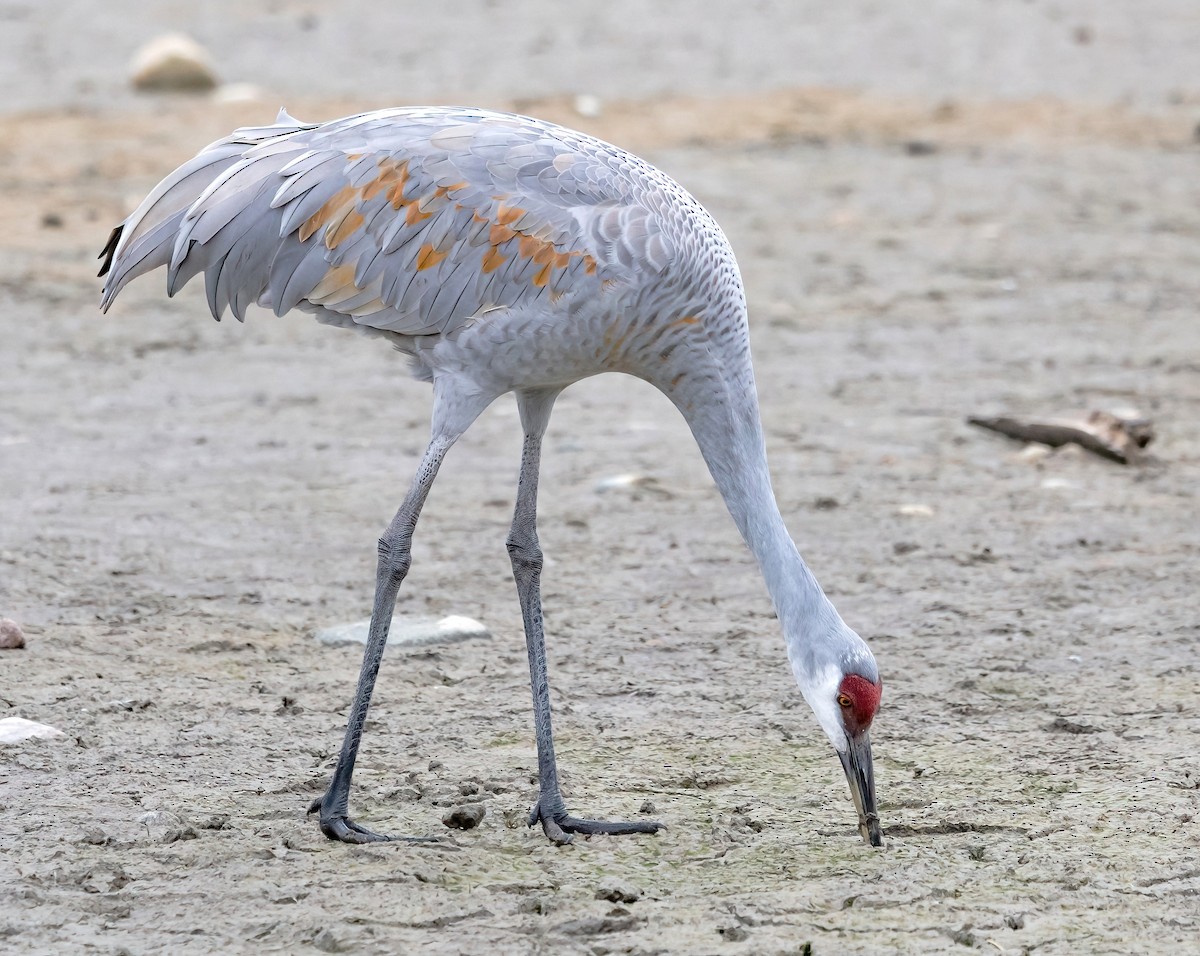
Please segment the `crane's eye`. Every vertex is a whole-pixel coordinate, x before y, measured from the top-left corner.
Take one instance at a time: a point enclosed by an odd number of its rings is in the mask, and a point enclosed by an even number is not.
[[[837,700],[838,705],[844,709],[851,707],[852,701],[848,695],[844,693],[838,693]]]

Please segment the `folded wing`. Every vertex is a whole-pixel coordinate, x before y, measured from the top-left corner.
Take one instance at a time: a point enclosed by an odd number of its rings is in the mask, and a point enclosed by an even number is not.
[[[329,312],[353,323],[408,335],[443,333],[491,309],[601,292],[604,283],[638,283],[668,268],[674,253],[659,213],[668,201],[648,167],[629,155],[583,135],[527,118],[483,111],[434,109],[379,111],[316,126],[299,123],[282,112],[274,126],[242,129],[206,149],[163,181],[114,234],[105,250],[103,308],[133,277],[166,264],[169,294],[203,271],[209,307],[217,319],[228,308],[241,320],[248,305],[258,302],[280,314],[297,307]]]

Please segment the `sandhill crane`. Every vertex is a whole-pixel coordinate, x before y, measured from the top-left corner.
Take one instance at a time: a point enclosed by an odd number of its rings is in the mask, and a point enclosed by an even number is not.
[[[595,138],[536,119],[476,109],[408,108],[370,112],[321,124],[302,123],[282,112],[271,126],[243,128],[212,144],[163,180],[127,220],[114,230],[103,252],[103,309],[133,277],[166,265],[168,295],[203,271],[211,313],[219,319],[228,307],[240,321],[252,302],[281,314],[300,307],[325,323],[385,337],[410,357],[415,375],[434,386],[431,438],[406,497],[379,541],[377,578],[368,642],[342,748],[328,789],[312,806],[327,837],[352,843],[389,839],[354,822],[347,811],[350,781],[399,588],[410,566],[410,542],[423,504],[447,451],[486,407],[504,393],[515,392],[524,438],[515,508],[507,543],[523,617],[531,676],[540,792],[529,819],[559,844],[576,834],[656,832],[661,823],[591,821],[568,815],[560,790],[553,740],[540,589],[542,558],[535,526],[541,444],[554,401],[566,385],[601,372],[625,372],[661,389],[683,414],[737,527],[757,560],[779,618],[795,679],[844,765],[865,841],[881,844],[868,730],[880,699],[881,683],[874,656],[828,600],[786,531],[771,486],[751,362],[745,301],[734,254],[716,222],[682,187],[647,162]]]

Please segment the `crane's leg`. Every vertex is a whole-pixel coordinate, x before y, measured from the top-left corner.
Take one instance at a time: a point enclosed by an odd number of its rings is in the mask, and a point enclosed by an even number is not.
[[[516,505],[507,544],[523,615],[530,669],[539,770],[539,798],[528,819],[531,827],[540,821],[547,837],[558,845],[571,842],[573,834],[611,834],[654,833],[663,826],[656,822],[614,822],[580,819],[568,815],[560,790],[552,732],[547,665],[540,591],[540,577],[543,561],[536,530],[536,507],[541,443],[558,389],[517,393],[517,399],[525,434]]]
[[[320,827],[327,837],[349,843],[364,843],[394,839],[374,832],[352,821],[347,814],[351,779],[372,693],[381,662],[399,589],[411,563],[410,549],[412,536],[419,515],[445,454],[488,402],[482,400],[463,402],[450,401],[435,381],[434,435],[424,454],[407,496],[379,541],[379,554],[374,602],[365,653],[342,747],[326,794],[311,803],[308,813],[319,812]],[[401,838],[412,841],[428,840],[432,838]]]

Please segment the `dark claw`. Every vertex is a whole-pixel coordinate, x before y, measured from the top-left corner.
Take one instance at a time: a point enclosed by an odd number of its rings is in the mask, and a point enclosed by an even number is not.
[[[354,822],[347,817],[320,820],[320,827],[322,831],[328,838],[351,844],[361,844],[375,842],[388,842],[394,840],[390,836],[376,833]]]
[[[355,844],[392,841],[390,836],[376,833],[354,822],[345,814],[326,814],[323,809],[328,793],[314,800],[308,808],[307,814],[320,813],[319,824],[322,831],[329,839]]]
[[[531,811],[528,824],[530,828],[540,821],[547,838],[557,845],[565,845],[572,842],[574,834],[591,835],[595,834],[620,835],[643,833],[653,834],[667,827],[658,821],[640,821],[634,822],[590,820],[572,817],[563,811],[556,813],[545,813],[539,803]]]
[[[346,814],[325,816],[322,812],[318,822],[322,831],[329,839],[351,844],[363,844],[377,842],[441,843],[438,837],[395,837],[377,833],[354,822]],[[308,810],[308,814],[322,811],[325,796],[313,800]]]

